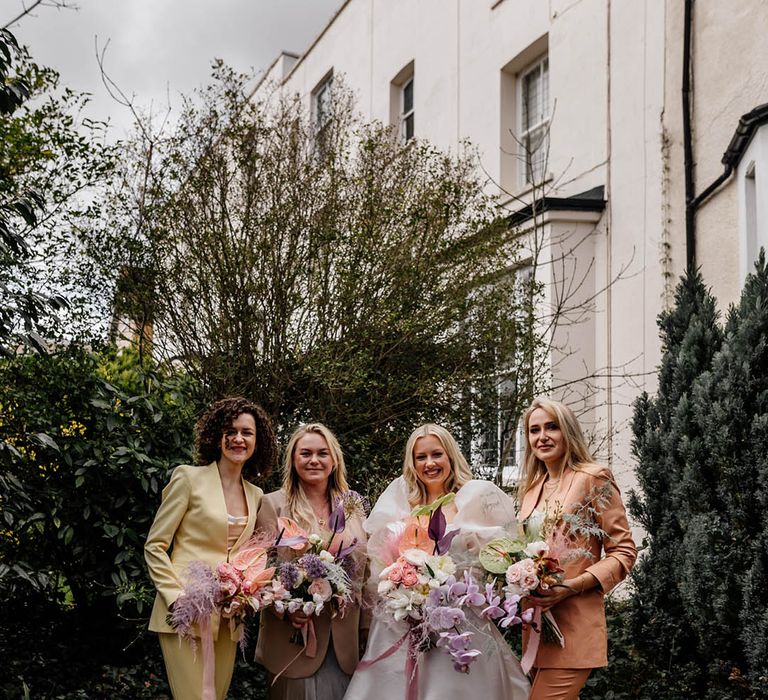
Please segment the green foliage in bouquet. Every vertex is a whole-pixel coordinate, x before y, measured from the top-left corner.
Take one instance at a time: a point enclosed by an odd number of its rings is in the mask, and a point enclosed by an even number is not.
[[[73,348],[55,354],[20,356],[0,362],[0,569],[1,627],[15,633],[3,636],[0,652],[4,660],[0,688],[20,688],[18,678],[23,678],[36,698],[73,688],[88,688],[98,680],[100,665],[128,665],[135,656],[142,657],[145,641],[143,634],[154,590],[147,577],[143,559],[143,544],[170,467],[189,461],[195,411],[189,399],[190,383],[144,366],[110,350],[99,353]]]

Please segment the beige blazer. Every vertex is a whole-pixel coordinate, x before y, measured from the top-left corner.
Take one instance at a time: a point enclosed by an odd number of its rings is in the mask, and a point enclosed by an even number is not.
[[[207,466],[180,466],[175,469],[167,486],[163,489],[161,503],[149,532],[145,545],[145,556],[150,576],[157,591],[148,629],[157,632],[174,632],[166,621],[168,608],[182,592],[184,571],[190,562],[199,560],[214,568],[233,554],[251,537],[255,527],[258,510],[263,493],[261,489],[243,479],[243,485],[248,508],[248,520],[245,528],[228,555],[227,548],[228,527],[226,506],[217,464],[213,462]],[[218,616],[213,617],[214,640],[218,637]]]
[[[312,658],[302,654],[291,663],[301,647],[290,641],[295,630],[288,620],[280,618],[271,609],[261,612],[260,627],[255,657],[273,676],[283,671],[282,676],[293,679],[310,677],[319,669],[326,656],[329,640],[333,639],[333,648],[340,668],[347,674],[352,675],[359,660],[359,629],[369,627],[369,615],[361,615],[360,607],[356,605],[348,608],[343,616],[337,615],[332,618],[328,609],[313,619],[317,640],[317,655]],[[277,517],[282,516],[291,517],[286,507],[286,500],[283,490],[278,490],[264,496],[257,520],[257,530],[277,534]],[[346,521],[345,538],[358,537],[358,548],[355,555],[361,560],[359,575],[364,582],[364,568],[366,536],[359,518],[352,517]]]
[[[606,533],[603,540],[595,536],[578,538],[572,545],[588,550],[592,556],[575,559],[565,563],[565,579],[573,578],[584,572],[593,574],[600,585],[582,594],[569,597],[552,608],[552,613],[565,639],[565,648],[541,642],[534,665],[538,668],[593,668],[607,665],[607,635],[604,604],[604,595],[624,579],[633,566],[637,553],[618,487],[609,468],[597,465],[588,465],[576,470],[566,467],[557,489],[549,499],[550,504],[559,503],[566,513],[574,513],[589,500],[597,512],[593,520]],[[544,481],[540,479],[523,495],[518,516],[522,521],[530,516],[539,499]],[[604,503],[593,502],[598,492],[604,494]],[[525,647],[528,634],[524,631],[523,640]]]

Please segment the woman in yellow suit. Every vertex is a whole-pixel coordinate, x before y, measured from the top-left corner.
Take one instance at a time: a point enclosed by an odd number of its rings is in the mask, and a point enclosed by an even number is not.
[[[157,591],[148,629],[158,633],[172,694],[178,700],[193,700],[202,698],[203,673],[201,652],[195,653],[189,643],[182,642],[166,621],[167,614],[183,591],[183,575],[190,562],[201,561],[213,568],[230,557],[252,536],[263,491],[246,479],[266,476],[275,461],[276,445],[273,429],[264,409],[242,398],[236,397],[221,400],[213,404],[196,425],[196,449],[202,466],[183,465],[175,469],[162,495],[162,500],[145,543],[145,556],[151,578]],[[212,623],[214,642],[216,696],[221,700],[225,697],[232,677],[237,647],[236,633],[215,619]]]

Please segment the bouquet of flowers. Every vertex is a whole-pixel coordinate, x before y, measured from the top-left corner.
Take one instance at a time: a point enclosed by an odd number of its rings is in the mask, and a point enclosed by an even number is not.
[[[544,590],[562,583],[563,573],[558,554],[564,543],[558,539],[558,546],[552,547],[543,540],[514,539],[503,537],[491,541],[480,551],[480,561],[487,574],[487,588],[496,594],[496,605],[486,609],[483,613],[503,629],[512,624],[529,624],[537,636],[523,660],[523,670],[527,672],[526,667],[535,655],[540,633],[545,642],[564,645],[564,639],[550,611],[541,615],[537,607],[529,607],[517,615],[522,600],[534,596],[537,590]]]
[[[406,674],[409,689],[414,690],[419,654],[436,647],[451,657],[456,671],[468,674],[472,663],[482,652],[471,647],[473,632],[468,631],[466,612],[471,608],[482,614],[497,601],[492,585],[482,591],[468,569],[457,577],[457,565],[447,551],[460,530],[446,531],[446,521],[441,508],[455,496],[449,493],[428,506],[414,509],[410,518],[390,526],[389,531],[378,551],[373,553],[384,567],[379,574],[378,591],[380,599],[376,614],[408,623],[408,630],[392,647],[375,659],[362,662],[364,668],[387,656],[407,641]]]
[[[174,604],[167,620],[181,637],[189,639],[194,646],[194,625],[202,629],[208,625],[214,612],[218,612],[222,618],[229,619],[231,627],[242,622],[249,613],[258,611],[272,602],[269,587],[275,571],[274,567],[267,567],[269,548],[257,539],[252,539],[228,562],[220,562],[214,571],[207,565],[199,561],[192,562],[187,568],[183,592]],[[245,641],[241,635],[241,645]]]
[[[289,548],[295,552],[293,557],[280,563],[276,556],[273,569],[277,571],[266,593],[266,597],[277,613],[291,613],[299,611],[308,616],[319,615],[327,608],[331,608],[333,614],[343,614],[359,592],[359,585],[356,581],[357,563],[352,556],[357,546],[356,537],[346,543],[343,538],[346,525],[346,513],[364,507],[363,498],[354,492],[349,492],[336,504],[328,522],[330,537],[314,533],[309,534],[290,518],[278,517],[280,533],[275,543],[275,548]],[[311,656],[314,629],[311,623],[296,634],[294,642],[304,644]]]

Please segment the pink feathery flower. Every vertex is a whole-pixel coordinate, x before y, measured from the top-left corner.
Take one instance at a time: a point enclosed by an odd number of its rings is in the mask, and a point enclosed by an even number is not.
[[[183,592],[172,605],[172,610],[169,615],[169,623],[181,636],[192,637],[193,626],[211,615],[220,599],[220,587],[218,579],[208,565],[199,561],[194,561],[189,564],[185,573],[185,584]]]

